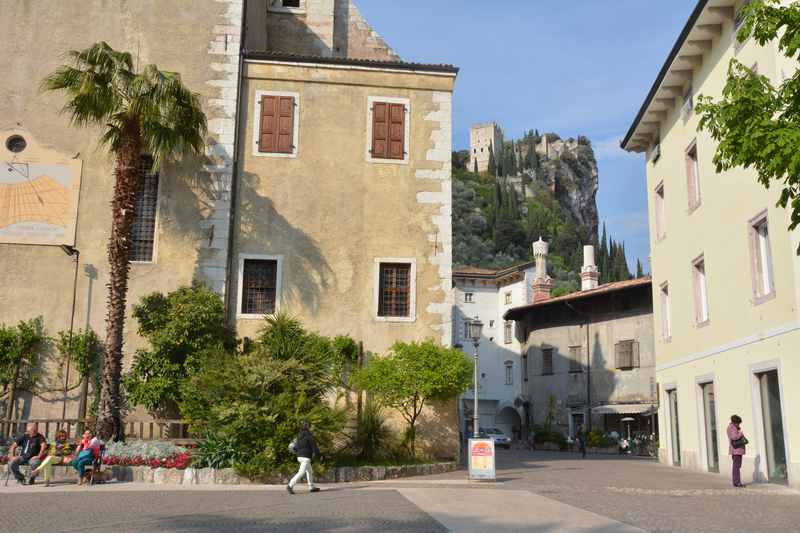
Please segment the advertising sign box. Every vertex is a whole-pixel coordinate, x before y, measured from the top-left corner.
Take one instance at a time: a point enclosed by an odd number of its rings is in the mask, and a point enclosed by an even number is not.
[[[495,468],[495,454],[494,441],[491,439],[469,439],[469,479],[474,480],[481,480],[494,481],[496,477]]]

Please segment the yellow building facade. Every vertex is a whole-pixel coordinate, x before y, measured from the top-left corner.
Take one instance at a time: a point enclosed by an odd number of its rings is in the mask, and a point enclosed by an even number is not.
[[[742,480],[779,482],[800,488],[800,424],[797,419],[800,393],[794,385],[800,378],[800,263],[796,254],[800,233],[789,231],[790,211],[775,206],[779,191],[762,187],[753,171],[741,168],[718,174],[712,161],[717,144],[706,132],[698,132],[698,117],[692,108],[697,94],[719,98],[725,85],[729,61],[734,58],[779,84],[795,70],[773,43],[761,47],[752,39],[740,44],[734,36],[741,22],[741,2],[701,0],[687,23],[621,146],[626,150],[646,153],[653,297],[656,338],[656,373],[659,393],[660,461],[685,468],[730,475],[731,463],[726,429],[732,415],[740,415],[749,444],[743,461]]]

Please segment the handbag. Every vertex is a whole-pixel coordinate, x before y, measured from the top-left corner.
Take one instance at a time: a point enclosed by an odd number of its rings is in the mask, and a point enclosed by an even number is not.
[[[731,441],[731,444],[734,449],[740,449],[745,447],[749,442],[747,438],[743,436],[741,438],[734,440]]]
[[[296,455],[297,453],[296,449],[297,445],[297,440],[296,438],[292,440],[288,447],[289,451]]]

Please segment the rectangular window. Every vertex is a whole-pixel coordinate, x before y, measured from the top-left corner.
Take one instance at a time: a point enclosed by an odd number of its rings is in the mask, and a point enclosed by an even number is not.
[[[470,328],[471,320],[467,319],[463,321],[463,335],[462,337],[464,340],[471,341],[470,334]]]
[[[765,212],[750,221],[749,228],[749,235],[751,251],[751,267],[754,297],[758,299],[764,298],[773,294],[774,290],[774,280],[772,270],[772,262],[771,251],[767,218],[767,213]]]
[[[662,336],[665,341],[671,339],[670,301],[669,288],[668,283],[664,283],[660,288],[661,320]]]
[[[693,141],[689,148],[687,149],[685,159],[687,180],[688,192],[688,202],[690,211],[696,209],[701,204],[701,196],[699,176],[699,172],[698,155],[696,141]]]
[[[464,293],[464,302],[467,303],[473,303],[474,293]]]
[[[240,314],[245,315],[267,315],[276,313],[277,302],[278,260],[252,259],[244,259],[242,271],[242,290]]]
[[[505,300],[505,305],[510,305],[512,302],[512,292],[506,292],[504,296]]]
[[[542,350],[542,375],[553,375],[553,348],[547,348]]]
[[[504,324],[504,344],[511,344],[513,337],[513,323],[510,321],[506,321]]]
[[[628,370],[640,367],[639,360],[639,347],[638,342],[631,340],[628,340],[615,343],[616,369]]]
[[[665,196],[664,185],[662,181],[655,189],[655,212],[656,234],[657,241],[663,239],[666,235],[665,204]]]
[[[282,0],[282,3],[283,7],[290,7],[297,8],[301,7],[300,4],[300,0]]]
[[[274,12],[293,13],[304,13],[306,6],[306,0],[268,0],[267,5],[267,9]]]
[[[697,324],[705,324],[709,319],[709,310],[708,293],[706,273],[704,258],[702,255],[692,263],[693,270],[693,275],[695,299],[695,319]]]
[[[570,352],[570,362],[569,373],[579,373],[583,372],[583,350],[582,346],[572,346],[569,348]]]
[[[381,263],[379,275],[379,292],[378,317],[410,317],[411,303],[411,265],[407,263]]]
[[[513,385],[513,362],[507,361],[505,364],[505,385]]]
[[[402,103],[398,103],[382,101],[374,101],[371,108],[372,116],[372,144],[370,152],[372,159],[399,160],[404,160],[407,154],[406,145],[406,124],[407,106]]]
[[[152,262],[154,258],[156,223],[158,204],[159,173],[153,170],[153,159],[147,155],[139,158],[139,181],[135,200],[136,204],[135,215],[132,232],[133,236],[131,258],[131,262]]]

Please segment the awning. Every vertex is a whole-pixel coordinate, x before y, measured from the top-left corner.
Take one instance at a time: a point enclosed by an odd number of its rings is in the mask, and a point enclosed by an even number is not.
[[[649,404],[611,404],[592,408],[592,412],[595,414],[637,414],[650,415],[656,413],[658,408],[657,405]]]

